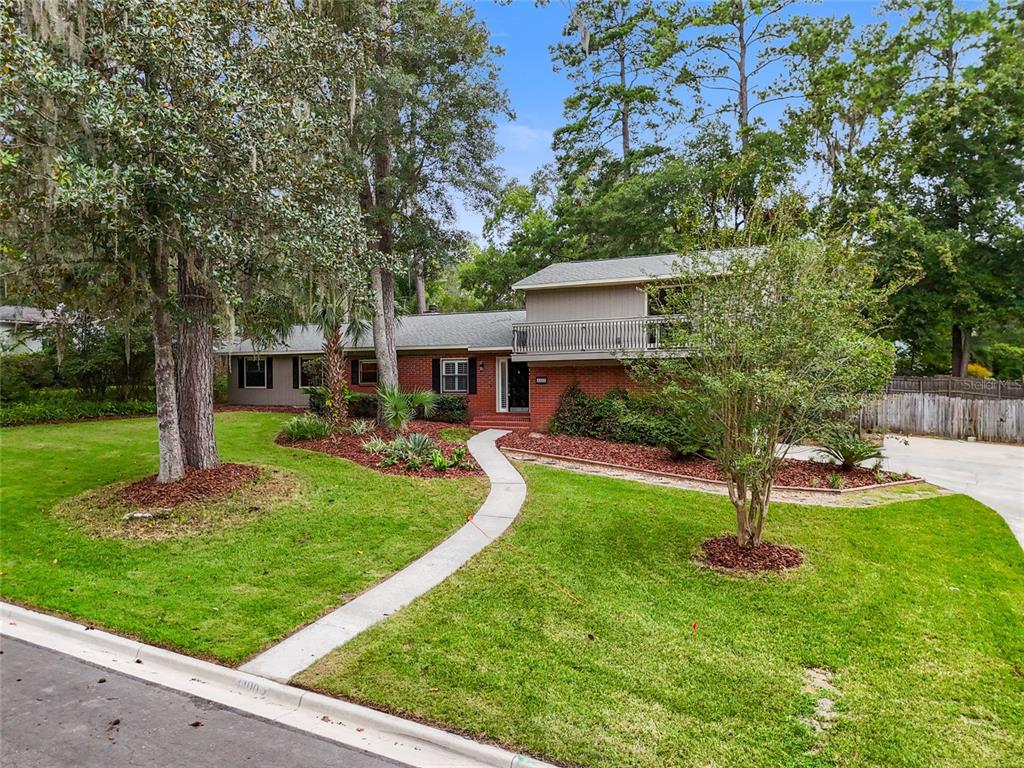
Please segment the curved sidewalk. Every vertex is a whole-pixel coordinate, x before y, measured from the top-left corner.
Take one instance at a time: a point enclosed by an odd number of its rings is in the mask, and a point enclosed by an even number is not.
[[[445,541],[391,577],[260,654],[239,668],[245,672],[284,682],[373,625],[381,621],[440,583],[507,529],[518,513],[526,497],[525,481],[498,449],[495,442],[506,431],[490,429],[473,436],[468,442],[469,451],[487,475],[491,484],[489,495],[471,520]]]

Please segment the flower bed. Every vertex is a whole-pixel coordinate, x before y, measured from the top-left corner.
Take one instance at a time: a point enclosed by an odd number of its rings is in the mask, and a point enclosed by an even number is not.
[[[633,444],[612,443],[591,438],[541,434],[517,431],[498,439],[498,447],[548,454],[566,458],[598,462],[643,470],[720,482],[726,479],[713,461],[698,456],[690,456],[675,460],[667,449]],[[844,470],[832,463],[792,459],[785,459],[776,475],[775,484],[781,488],[813,488],[830,489],[830,475],[838,476],[842,482],[841,488],[856,488],[896,482],[908,479],[905,475],[875,470],[860,467]]]
[[[436,470],[425,463],[419,470],[412,470],[401,464],[380,467],[381,457],[365,450],[362,445],[374,435],[384,440],[391,440],[396,435],[391,431],[380,427],[364,434],[356,435],[346,432],[315,440],[288,441],[279,437],[276,442],[282,445],[321,452],[340,457],[387,474],[397,474],[410,476],[454,478],[458,477],[479,476],[484,473],[475,462],[469,467],[453,467],[443,471]],[[407,434],[418,433],[425,434],[435,439],[441,452],[448,458],[456,449],[465,448],[465,443],[441,439],[438,433],[451,426],[445,423],[420,420],[414,420],[409,423]]]

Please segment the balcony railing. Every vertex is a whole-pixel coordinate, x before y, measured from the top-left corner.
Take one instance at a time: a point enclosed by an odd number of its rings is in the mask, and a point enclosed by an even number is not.
[[[524,323],[513,325],[513,354],[546,354],[557,355],[577,353],[606,353],[610,356],[659,350],[678,349],[672,342],[668,328],[687,320],[682,315]]]

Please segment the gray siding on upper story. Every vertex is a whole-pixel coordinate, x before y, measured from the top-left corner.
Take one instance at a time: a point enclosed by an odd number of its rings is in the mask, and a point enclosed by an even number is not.
[[[272,389],[238,388],[238,367],[244,359],[242,356],[231,356],[230,361],[228,400],[229,404],[261,406],[287,406],[308,407],[308,395],[303,394],[302,390],[293,388],[292,369],[292,355],[280,355],[266,358],[273,363],[273,385]]]
[[[586,320],[612,318],[643,317],[646,311],[646,293],[641,285],[616,285],[608,286],[550,289],[526,291],[526,322],[555,322],[565,320]]]

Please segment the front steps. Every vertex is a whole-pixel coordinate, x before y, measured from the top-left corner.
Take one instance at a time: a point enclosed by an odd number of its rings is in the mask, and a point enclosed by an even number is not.
[[[475,429],[481,429],[526,430],[530,429],[530,418],[529,414],[507,413],[494,413],[479,416],[471,420],[469,426]]]

